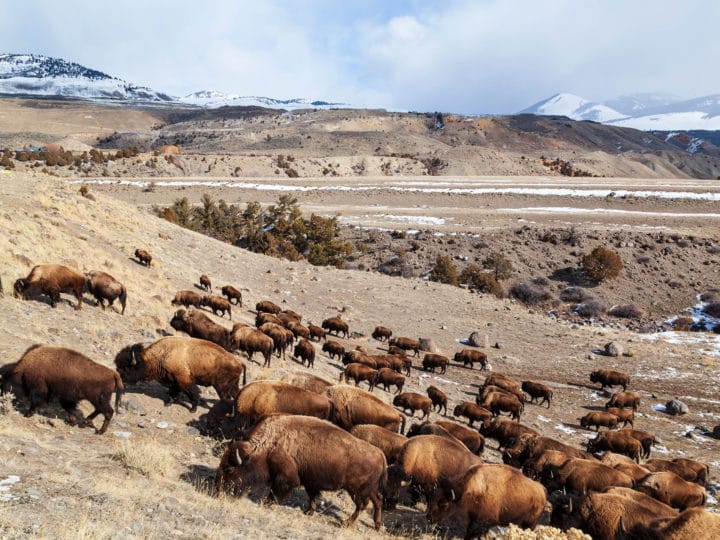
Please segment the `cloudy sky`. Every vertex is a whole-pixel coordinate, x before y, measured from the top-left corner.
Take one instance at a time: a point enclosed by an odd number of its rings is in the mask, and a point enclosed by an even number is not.
[[[720,93],[720,70],[714,69],[720,54],[717,25],[720,20],[720,2],[697,0],[456,0],[127,0],[111,4],[95,0],[2,0],[5,13],[0,52],[44,54],[63,58],[132,82],[178,96],[203,89],[284,99],[298,97],[349,103],[356,106],[475,114],[516,112],[558,92],[570,92],[595,102],[630,93],[657,92],[688,98]]]

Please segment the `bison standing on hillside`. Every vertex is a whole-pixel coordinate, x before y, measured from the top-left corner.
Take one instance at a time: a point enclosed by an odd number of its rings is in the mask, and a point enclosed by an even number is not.
[[[229,301],[220,296],[214,295],[206,295],[202,297],[201,304],[202,306],[209,307],[215,315],[223,316],[226,312],[232,321],[231,305]]]
[[[176,311],[170,322],[171,326],[176,330],[187,333],[191,337],[208,340],[226,349],[230,350],[231,342],[231,335],[229,330],[222,326],[216,323],[204,313],[196,309],[191,308],[187,310],[181,309]]]
[[[435,386],[431,384],[426,391],[433,404],[433,411],[437,406],[437,412],[447,416],[447,406],[448,398],[447,394]]]
[[[248,359],[251,360],[255,352],[260,352],[264,358],[263,367],[269,367],[274,349],[274,342],[272,338],[257,329],[241,323],[236,323],[231,330],[229,337],[229,350],[240,350],[244,352],[248,355]]]
[[[355,425],[362,424],[371,424],[378,425],[394,432],[404,433],[406,420],[405,416],[391,406],[375,396],[361,389],[344,385],[337,385],[329,388],[325,391],[325,395],[331,400],[333,406],[331,416],[332,421],[344,429],[349,430]]]
[[[385,457],[381,450],[324,421],[315,418],[278,415],[267,418],[258,424],[248,436],[248,440],[231,443],[222,458],[216,476],[216,487],[220,489],[230,487],[236,491],[252,488],[258,484],[270,484],[273,495],[280,500],[284,500],[294,487],[304,487],[309,499],[307,514],[312,515],[316,509],[316,500],[321,491],[346,489],[355,504],[355,510],[344,525],[352,525],[370,500],[373,504],[375,528],[380,528],[382,521],[382,501],[381,490],[387,478]]]
[[[181,290],[177,291],[171,303],[173,305],[181,305],[187,308],[191,306],[197,308],[201,307],[203,299],[203,295],[197,292],[189,290]]]
[[[617,371],[605,369],[595,371],[591,372],[590,377],[590,381],[594,383],[600,383],[603,390],[607,387],[618,386],[622,386],[624,392],[630,383],[630,377],[625,373]]]
[[[405,337],[394,337],[389,339],[388,343],[390,347],[395,347],[405,351],[413,350],[413,356],[417,356],[419,354],[420,346],[419,340],[409,338]],[[392,349],[388,350],[393,355]]]
[[[16,280],[14,284],[14,296],[26,299],[31,295],[39,293],[49,295],[51,307],[55,308],[60,299],[60,293],[73,293],[77,300],[76,310],[81,310],[83,301],[83,293],[86,287],[86,276],[76,270],[65,266],[52,264],[34,266],[27,277]]]
[[[202,274],[199,279],[199,281],[200,287],[209,292],[212,290],[211,280],[210,279],[206,274]]]
[[[605,406],[606,409],[614,407],[622,408],[631,407],[633,411],[637,411],[640,403],[641,396],[635,392],[624,391],[612,394],[610,399]]]
[[[108,300],[108,307],[112,306],[115,299],[119,299],[121,307],[121,314],[124,314],[127,297],[127,292],[125,286],[111,275],[101,271],[92,271],[86,274],[86,284],[88,290],[96,300],[103,310],[105,310],[104,300]]]
[[[345,353],[345,349],[343,345],[338,342],[334,340],[328,340],[323,344],[322,351],[327,353],[329,358],[333,359],[337,356],[337,359],[341,359]]]
[[[256,313],[270,313],[276,315],[282,311],[280,307],[276,304],[272,302],[267,300],[263,300],[256,304]]]
[[[445,356],[435,353],[428,353],[423,356],[422,364],[423,370],[429,370],[434,373],[436,368],[440,368],[440,374],[444,374],[446,370],[449,363],[449,359]]]
[[[163,338],[147,346],[139,343],[125,347],[116,355],[115,364],[125,383],[136,383],[141,381],[154,380],[169,388],[169,398],[166,405],[179,401],[180,394],[184,392],[189,397],[191,405],[190,411],[195,412],[200,399],[199,390],[196,385],[213,387],[221,400],[232,401],[238,395],[240,375],[245,385],[246,381],[246,366],[241,360],[217,344],[201,339],[172,336]]]
[[[96,433],[101,434],[105,432],[114,413],[111,403],[112,394],[115,393],[115,409],[119,409],[123,386],[120,375],[115,371],[91,360],[80,353],[70,349],[37,344],[27,349],[18,361],[4,366],[0,370],[0,380],[3,394],[13,386],[19,386],[30,399],[30,406],[25,416],[32,416],[38,406],[54,397],[58,399],[61,405],[68,413],[68,420],[71,425],[77,424],[81,427],[92,426],[92,421],[99,413],[105,417],[101,429],[96,429]],[[78,401],[87,400],[94,406],[94,411],[85,419],[77,407]]]
[[[310,368],[314,367],[315,353],[315,349],[311,342],[303,338],[296,344],[294,348],[293,357],[296,359],[300,358],[303,366],[307,362],[307,367]]]
[[[349,327],[348,323],[343,320],[340,316],[336,316],[323,320],[321,324],[322,329],[326,330],[328,333],[337,335],[339,338],[342,333],[343,337],[347,338],[349,335]]]
[[[138,260],[141,264],[149,267],[152,261],[152,257],[150,253],[145,250],[141,249],[135,249],[134,255]]]
[[[391,329],[387,327],[383,326],[376,326],[372,333],[372,337],[377,340],[381,342],[389,340],[393,333]]]
[[[326,340],[326,334],[324,329],[319,326],[309,323],[308,328],[310,335],[309,339],[312,341]]]
[[[473,368],[475,363],[479,363],[482,371],[487,369],[487,354],[481,351],[466,348],[461,351],[454,354],[454,362],[462,362],[464,367],[469,365],[471,369]]]
[[[351,427],[350,434],[360,439],[365,441],[378,448],[383,452],[389,465],[395,463],[400,450],[407,440],[405,436],[396,433],[379,426],[370,424],[362,424]]]
[[[553,395],[553,390],[546,385],[535,381],[523,381],[520,388],[531,397],[530,402],[531,403],[537,400],[537,404],[541,405],[546,402],[549,409]]]
[[[226,297],[229,302],[235,305],[242,307],[242,294],[240,290],[231,285],[226,285],[221,288],[221,294]]]

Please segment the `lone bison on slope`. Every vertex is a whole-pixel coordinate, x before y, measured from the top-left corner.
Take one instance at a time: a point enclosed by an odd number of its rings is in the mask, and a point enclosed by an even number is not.
[[[105,310],[104,300],[108,300],[108,307],[112,306],[115,299],[119,299],[121,307],[121,314],[124,314],[127,297],[127,292],[125,286],[111,275],[101,271],[92,271],[86,274],[86,282],[88,291],[91,293],[103,310]]]
[[[73,293],[77,300],[76,310],[81,310],[83,301],[83,295],[86,285],[86,276],[76,270],[62,265],[47,264],[34,266],[27,277],[16,280],[14,284],[14,295],[25,299],[34,294],[45,294],[49,296],[51,305],[54,309],[60,299],[60,293]]]
[[[326,330],[328,333],[337,335],[338,336],[343,335],[343,337],[347,338],[349,334],[349,328],[348,323],[342,320],[340,316],[336,316],[323,320],[321,324],[322,329]]]
[[[347,491],[355,504],[355,510],[344,525],[352,525],[370,500],[373,504],[375,528],[380,528],[382,521],[382,497],[380,493],[387,477],[385,457],[381,450],[329,423],[315,418],[278,415],[269,417],[259,423],[250,433],[247,441],[231,443],[222,458],[216,476],[216,489],[230,488],[236,491],[250,489],[259,484],[270,484],[273,495],[283,501],[294,487],[304,486],[309,499],[307,514],[312,515],[317,507],[316,499],[322,491],[343,489]]]
[[[145,250],[141,249],[136,249],[134,253],[135,256],[141,264],[149,267],[152,261],[152,257],[150,253]]]
[[[195,412],[200,399],[199,390],[196,385],[213,387],[221,400],[234,401],[239,391],[239,380],[242,373],[243,386],[246,382],[246,366],[242,361],[218,345],[202,339],[188,338],[174,336],[161,339],[147,346],[139,343],[125,347],[116,355],[115,364],[125,383],[134,383],[147,380],[155,380],[169,388],[169,398],[166,405],[179,401],[180,394],[184,392],[189,397],[191,405],[190,411]]]
[[[221,290],[221,294],[226,297],[229,302],[235,305],[242,307],[242,295],[241,291],[231,285],[224,285]]]
[[[199,283],[201,288],[209,292],[210,291],[212,290],[212,286],[210,278],[205,274],[202,274],[199,279]]]
[[[95,362],[78,352],[66,348],[43,345],[34,345],[27,349],[19,361],[3,366],[0,370],[0,379],[3,394],[13,386],[19,386],[30,399],[30,407],[25,416],[32,416],[39,405],[55,397],[59,400],[61,405],[68,413],[68,420],[71,425],[77,424],[81,427],[92,426],[92,420],[99,414],[103,414],[104,420],[100,429],[96,429],[96,433],[101,434],[105,432],[114,413],[111,403],[111,395],[115,393],[115,409],[119,408],[123,387],[120,375],[113,370]],[[78,402],[84,399],[90,401],[94,407],[94,411],[85,419],[77,407]]]

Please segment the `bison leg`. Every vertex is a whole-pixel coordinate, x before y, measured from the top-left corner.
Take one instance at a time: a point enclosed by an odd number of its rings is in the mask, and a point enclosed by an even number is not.
[[[364,509],[367,505],[368,501],[368,497],[363,495],[356,494],[352,496],[354,502],[356,506],[355,510],[351,516],[343,523],[343,526],[348,527],[354,524],[357,519],[359,515]]]
[[[62,399],[61,398],[60,403],[63,409],[67,411],[68,415],[68,423],[73,426],[77,425],[80,427],[84,427],[87,425],[87,421],[77,407],[77,401]]]
[[[306,487],[305,489],[309,499],[309,503],[308,507],[305,512],[306,514],[310,516],[314,514],[317,508],[317,499],[320,495],[320,491]]]

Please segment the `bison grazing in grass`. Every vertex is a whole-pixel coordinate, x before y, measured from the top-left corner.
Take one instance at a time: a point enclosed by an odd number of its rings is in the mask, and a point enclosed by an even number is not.
[[[427,517],[429,522],[433,523],[458,515],[467,525],[465,538],[482,537],[490,528],[498,525],[505,526],[513,522],[523,528],[534,528],[543,512],[547,499],[546,489],[537,482],[526,477],[519,470],[500,464],[482,464],[469,468],[461,477],[454,479],[442,478],[428,506]]]
[[[135,249],[134,255],[141,264],[149,267],[152,261],[152,257],[150,253],[145,250],[141,249]]]
[[[224,327],[216,323],[202,311],[191,308],[187,310],[181,309],[176,311],[170,322],[171,326],[176,330],[184,332],[191,337],[208,340],[229,350],[231,346],[231,332]]]
[[[200,399],[198,386],[212,386],[222,400],[231,401],[238,395],[240,375],[245,385],[246,381],[246,366],[241,360],[218,345],[202,339],[178,337],[173,336],[161,339],[147,346],[139,343],[125,347],[116,355],[115,364],[123,379],[127,383],[154,380],[169,388],[169,398],[166,405],[179,400],[180,394],[184,392],[189,397],[191,405],[190,411],[195,412]]]
[[[355,387],[343,385],[336,385],[326,389],[325,394],[332,403],[331,420],[344,429],[349,430],[355,425],[362,424],[371,424],[378,425],[394,432],[404,433],[406,420],[405,416],[388,404],[370,393]]]
[[[30,406],[25,416],[33,415],[37,407],[53,398],[57,398],[62,406],[68,413],[70,425],[92,426],[92,421],[99,413],[105,417],[101,429],[96,429],[96,433],[101,434],[105,432],[114,413],[111,403],[112,394],[115,393],[115,410],[119,408],[123,385],[120,375],[113,370],[95,362],[78,352],[66,348],[43,345],[33,345],[25,351],[19,361],[3,366],[0,370],[0,379],[3,394],[13,386],[20,387],[30,400]],[[94,411],[85,419],[76,404],[82,400],[88,400],[94,407]]]
[[[240,290],[231,285],[226,285],[221,288],[221,294],[226,297],[228,301],[232,304],[242,306],[242,294]]]
[[[348,492],[355,505],[355,510],[345,524],[352,525],[370,500],[373,504],[375,528],[380,528],[382,521],[382,501],[381,490],[387,478],[386,459],[381,450],[331,424],[315,418],[279,415],[266,418],[254,428],[245,441],[231,442],[223,456],[216,475],[216,485],[217,489],[230,488],[236,491],[251,489],[259,484],[269,484],[273,495],[282,502],[295,487],[303,486],[309,498],[307,514],[312,515],[316,509],[316,500],[322,491],[336,491],[342,489]]]
[[[461,351],[454,354],[454,362],[462,362],[464,367],[469,365],[471,369],[473,368],[475,363],[479,363],[481,370],[487,370],[487,354],[481,351],[466,348]]]
[[[201,288],[209,292],[212,290],[211,280],[210,279],[206,274],[202,274],[199,279],[199,283]]]
[[[101,271],[92,271],[86,274],[86,282],[88,291],[91,293],[103,310],[105,310],[104,300],[108,300],[108,306],[112,306],[115,299],[119,299],[121,307],[121,314],[124,314],[127,297],[127,292],[125,286],[109,274]]]
[[[630,377],[626,374],[622,372],[605,369],[594,371],[590,373],[590,381],[594,383],[600,383],[603,390],[607,387],[622,386],[624,392],[630,383]]]
[[[193,307],[198,308],[202,306],[203,296],[199,293],[194,291],[188,290],[180,290],[182,291],[177,291],[171,303],[173,305],[181,305],[185,307]]]
[[[348,323],[343,320],[340,316],[336,316],[323,320],[321,324],[322,329],[326,330],[330,334],[334,334],[340,337],[341,335],[346,338],[349,336],[349,328]]]
[[[26,299],[30,296],[37,294],[45,294],[49,296],[51,306],[55,308],[60,299],[60,293],[73,293],[77,300],[76,310],[81,310],[83,301],[83,293],[86,287],[87,277],[76,270],[62,265],[48,264],[34,266],[27,277],[16,280],[14,284],[14,296]]]

